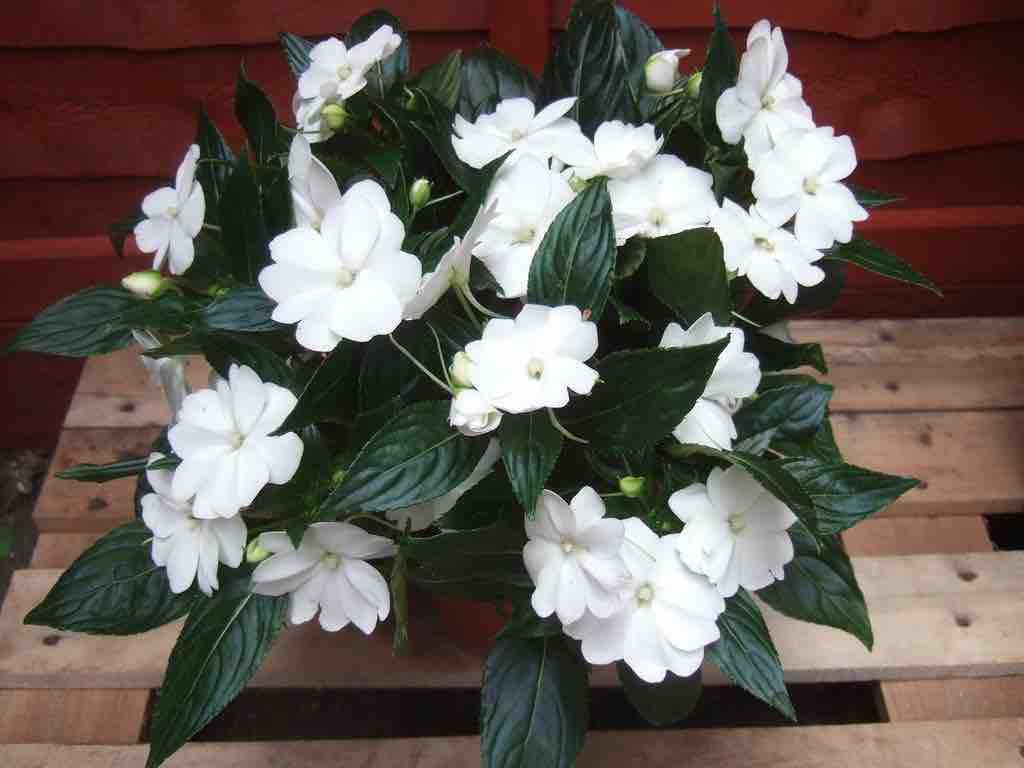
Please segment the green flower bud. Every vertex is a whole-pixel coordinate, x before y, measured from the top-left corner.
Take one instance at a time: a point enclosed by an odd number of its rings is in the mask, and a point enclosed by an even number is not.
[[[473,388],[469,375],[470,366],[471,360],[465,352],[460,351],[454,355],[453,361],[449,368],[450,375],[453,383],[457,388]]]
[[[570,187],[574,193],[578,194],[585,190],[589,183],[589,181],[573,175],[568,182]]]
[[[431,199],[432,184],[427,178],[417,178],[410,187],[409,192],[409,199],[411,204],[414,209],[419,209],[425,206]]]
[[[150,269],[132,273],[124,277],[121,282],[122,286],[127,290],[137,296],[145,298],[155,298],[174,287],[173,281],[161,275],[159,271]]]
[[[332,103],[323,107],[321,114],[322,119],[330,130],[337,131],[343,128],[348,118],[348,113],[342,104]]]
[[[619,479],[619,490],[628,498],[639,498],[644,494],[646,483],[645,478],[640,476],[625,476]]]
[[[688,79],[685,87],[687,96],[693,99],[697,99],[699,95],[702,78],[702,74],[701,71],[697,71]]]
[[[269,557],[272,553],[260,545],[258,537],[249,542],[246,548],[245,556],[248,563],[253,564],[259,563]]]

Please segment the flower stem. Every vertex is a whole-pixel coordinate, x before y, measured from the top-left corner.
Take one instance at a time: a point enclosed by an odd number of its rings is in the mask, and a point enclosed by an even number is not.
[[[347,517],[343,518],[343,522],[350,522],[361,519],[369,521],[390,529],[398,533],[402,533],[402,529],[380,517],[363,513],[356,513]]]
[[[218,232],[222,231],[220,226],[218,225],[209,224],[204,222],[202,228],[209,231]]]
[[[447,201],[465,193],[461,189],[438,198],[433,198],[425,204],[418,210],[423,210],[431,206]]]
[[[468,281],[457,287],[457,292],[477,310],[486,316],[492,318],[505,319],[505,316],[491,310],[477,300],[470,287]]]
[[[483,326],[473,309],[470,303],[462,290],[456,287],[454,292],[464,312],[478,332],[482,332]]]
[[[414,364],[420,371],[441,388],[445,390],[449,395],[453,396],[452,389],[444,382],[437,377],[424,365],[407,349],[396,340],[393,335],[389,334],[389,338],[394,346]]]
[[[426,324],[434,337],[439,360],[448,388],[453,392],[455,387],[451,379],[439,335],[429,320]]]
[[[553,427],[566,438],[572,441],[583,444],[588,444],[589,441],[573,434],[564,427],[558,420],[552,408],[547,408],[550,421]]]

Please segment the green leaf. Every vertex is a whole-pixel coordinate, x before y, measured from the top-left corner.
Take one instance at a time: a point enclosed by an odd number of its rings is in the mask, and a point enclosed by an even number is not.
[[[503,461],[517,498],[528,516],[532,517],[537,500],[544,488],[562,450],[563,436],[553,425],[546,410],[519,415],[507,414],[501,421],[499,436]]]
[[[98,287],[86,289],[65,298],[44,310],[16,334],[7,351],[30,351],[76,357],[83,357],[102,354],[123,348],[133,343],[131,329],[147,327],[178,329],[185,320],[184,308],[179,297],[166,296],[156,300],[141,299],[122,289]]]
[[[539,85],[533,74],[492,47],[484,45],[466,54],[462,67],[457,112],[470,121],[474,121],[481,114],[493,112],[499,102],[512,98],[526,98],[536,103]]]
[[[758,606],[745,590],[741,589],[735,596],[726,601],[726,610],[717,621],[721,634],[720,639],[706,649],[706,655],[729,679],[795,722],[796,715],[783,679],[783,672],[779,658]]]
[[[297,35],[282,31],[279,35],[280,43],[285,54],[289,67],[296,79],[310,66],[310,52],[314,46],[313,42]]]
[[[197,339],[203,354],[212,367],[224,378],[228,378],[231,364],[245,365],[253,369],[264,382],[272,382],[285,387],[291,387],[292,374],[284,359],[264,343],[254,340],[249,335],[222,333],[201,334]]]
[[[610,354],[595,365],[601,379],[590,396],[576,399],[571,405],[569,417],[561,419],[573,432],[603,446],[620,449],[632,449],[654,444],[674,429],[692,408],[702,393],[727,340],[723,339],[711,344],[679,349],[627,350]]]
[[[452,52],[442,60],[423,70],[414,81],[412,85],[429,93],[440,103],[453,112],[457,107],[461,88],[463,59],[461,49]]]
[[[737,53],[731,37],[722,17],[720,10],[716,3],[714,11],[714,27],[709,41],[705,63],[702,73],[699,96],[701,124],[706,141],[724,148],[727,146],[722,138],[718,126],[715,112],[718,99],[723,92],[736,84],[739,67]]]
[[[332,410],[337,412],[338,395],[343,382],[352,369],[354,348],[352,344],[343,341],[324,358],[306,384],[299,396],[295,407],[277,432],[279,434],[296,430],[314,423],[323,417],[330,415]]]
[[[646,318],[636,309],[617,298],[612,292],[607,299],[616,312],[619,326],[626,326],[635,324],[645,330],[649,331],[652,326],[651,322]]]
[[[795,477],[814,504],[816,512],[815,531],[824,535],[837,534],[885,508],[902,495],[918,485],[919,481],[913,478],[888,475],[837,461],[827,463],[811,458],[786,462],[785,467],[788,473]]]
[[[213,330],[248,332],[255,332],[281,330],[284,326],[272,320],[271,315],[276,305],[261,289],[254,287],[239,287],[217,298],[202,310],[201,318],[206,327]]]
[[[230,274],[243,283],[255,285],[259,270],[269,262],[268,237],[261,201],[259,188],[247,153],[243,151],[240,155],[234,171],[229,178],[222,201],[221,214],[222,235]]]
[[[647,259],[649,283],[653,294],[689,326],[706,312],[711,312],[717,325],[727,325],[731,323],[732,304],[728,279],[723,257],[722,245],[717,235],[710,228],[700,228],[649,240],[647,244]]]
[[[409,66],[409,42],[408,37],[400,22],[394,15],[383,10],[373,10],[357,19],[352,25],[345,41],[349,48],[367,39],[382,26],[387,25],[401,37],[401,43],[397,50],[370,69],[366,75],[367,84],[366,91],[373,98],[383,99],[395,84],[404,80],[408,74]]]
[[[510,635],[500,635],[488,657],[484,668],[481,709],[481,755],[483,768],[505,768],[535,766],[550,768],[572,768],[584,743],[588,718],[587,667],[562,637],[521,638]]]
[[[640,114],[647,114],[656,97],[646,90],[646,75],[645,66],[650,56],[662,50],[664,46],[653,30],[641,19],[626,8],[616,5],[615,9],[620,45],[619,55],[627,74],[629,90],[633,103],[640,107]]]
[[[207,219],[214,223],[219,222],[220,203],[225,191],[231,167],[235,162],[235,157],[219,130],[209,117],[204,107],[200,106],[195,143],[200,149],[200,161],[196,170],[196,178],[203,187],[207,212]]]
[[[841,629],[858,638],[870,652],[873,645],[873,635],[865,599],[859,587],[851,562],[836,535],[818,539],[818,543],[797,541],[795,558],[785,566],[785,578],[758,591],[758,596],[774,609],[791,618]]]
[[[639,109],[630,88],[635,81],[632,64],[627,57],[615,4],[612,0],[577,0],[572,7],[566,29],[560,36],[544,73],[543,102],[548,103],[565,97],[575,97],[577,101],[568,115],[579,123],[585,133],[592,136],[598,125],[613,118],[633,123],[639,119]],[[635,45],[637,38],[631,38],[630,45]]]
[[[196,603],[172,651],[151,721],[151,744],[146,768],[156,768],[215,717],[242,689],[257,671],[283,624],[287,606],[287,598],[255,595],[249,591],[249,573],[240,573],[225,580],[212,598]]]
[[[685,447],[692,452],[719,459],[740,467],[750,474],[773,495],[787,505],[796,516],[813,529],[815,518],[815,509],[812,501],[796,479],[788,472],[784,463],[736,451],[725,452],[702,446],[689,445]]]
[[[101,465],[86,463],[76,465],[56,473],[57,478],[82,482],[88,482],[103,483],[109,481],[138,475],[145,471],[147,467],[148,457],[140,457]]]
[[[501,636],[510,636],[520,638],[539,638],[562,634],[562,627],[556,615],[551,615],[545,618],[539,617],[528,600],[514,605],[513,612],[500,632]]]
[[[551,306],[574,305],[582,310],[590,309],[595,321],[600,318],[611,287],[611,275],[614,268],[616,254],[615,235],[606,181],[602,179],[591,185],[558,213],[543,238],[530,266],[528,298],[530,302]]]
[[[888,193],[862,187],[858,185],[847,183],[845,184],[853,193],[858,203],[863,207],[867,209],[875,208],[904,201],[904,197],[897,195],[892,195]]]
[[[908,264],[884,249],[860,237],[855,237],[848,243],[838,245],[826,253],[826,260],[838,260],[853,264],[871,272],[899,281],[922,287],[941,297],[942,293],[936,284],[916,271]]]
[[[13,527],[8,525],[0,526],[0,560],[9,558],[12,555],[15,544],[15,531]]]
[[[628,665],[621,661],[616,664],[618,676],[627,698],[639,714],[649,723],[656,726],[667,726],[683,720],[692,712],[699,700],[702,690],[701,672],[699,668],[695,673],[687,677],[681,677],[669,672],[661,683],[653,684],[645,682],[636,675]]]
[[[322,513],[330,518],[354,510],[370,512],[402,508],[443,495],[467,478],[479,461],[486,447],[487,440],[468,438],[452,429],[448,422],[450,403],[446,401],[423,401],[405,408],[370,439],[353,461],[341,483],[322,505]]]
[[[423,377],[418,368],[394,346],[388,337],[376,337],[366,344],[358,381],[358,408],[360,412],[370,411],[388,403],[395,398],[410,399],[413,392]],[[401,324],[393,335],[398,342],[443,379],[444,375],[433,336],[425,322],[406,322]]]
[[[746,402],[733,418],[739,435],[745,438],[771,429],[783,436],[814,433],[825,417],[827,408],[834,389],[831,385],[821,383],[809,376],[779,374],[763,378],[756,398]]]
[[[745,349],[758,357],[762,372],[770,372],[795,369],[804,366],[809,366],[823,374],[829,372],[820,343],[789,343],[750,329],[745,330]]]
[[[278,122],[272,102],[258,85],[249,80],[244,67],[240,69],[236,85],[234,108],[236,118],[243,127],[248,139],[249,151],[258,163],[271,163],[273,155],[285,150],[283,139],[278,134]]]
[[[165,569],[154,565],[151,555],[152,534],[142,521],[134,520],[113,530],[87,549],[61,576],[40,604],[33,608],[25,618],[25,623],[84,633],[107,635],[129,635],[142,633],[178,619],[189,611],[199,594],[194,588],[177,595],[171,592]]]
[[[525,542],[525,535],[522,528],[514,528],[502,521],[484,528],[461,531],[447,531],[429,536],[419,536],[405,539],[401,545],[402,552],[412,560],[429,563],[449,563],[455,560],[460,560],[497,558],[503,556],[520,556]]]
[[[124,257],[124,244],[129,235],[133,235],[135,226],[147,217],[139,210],[113,223],[109,226],[108,231],[109,238],[116,255],[120,259]]]
[[[787,457],[815,459],[823,463],[842,463],[842,457],[834,436],[830,420],[826,417],[812,435],[794,435],[774,437],[771,443],[773,449]]]

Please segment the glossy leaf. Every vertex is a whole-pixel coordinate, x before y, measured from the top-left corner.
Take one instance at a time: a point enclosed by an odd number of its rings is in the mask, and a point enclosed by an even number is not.
[[[295,407],[277,432],[282,433],[292,431],[312,424],[321,418],[331,415],[332,410],[337,410],[338,394],[343,382],[352,371],[353,361],[353,344],[343,341],[322,360],[300,393]]]
[[[290,69],[297,79],[310,66],[310,52],[314,46],[313,42],[297,35],[286,32],[279,33],[279,39]]]
[[[498,435],[501,446],[503,462],[517,499],[528,516],[532,517],[536,503],[561,453],[564,438],[553,425],[545,409],[520,415],[508,414],[503,418]]]
[[[773,436],[771,443],[773,449],[784,456],[794,458],[811,458],[823,463],[842,463],[842,457],[834,436],[830,420],[826,417],[812,435],[803,435]]]
[[[109,481],[138,475],[144,472],[147,467],[148,457],[140,457],[101,465],[88,463],[78,464],[56,473],[57,478],[73,481],[103,483]]]
[[[530,266],[528,297],[530,302],[552,306],[571,304],[590,311],[595,321],[600,318],[609,294],[616,255],[615,234],[606,182],[602,180],[591,185],[557,214],[540,244]]]
[[[480,115],[493,112],[499,102],[512,98],[526,98],[536,103],[539,85],[533,74],[494,48],[484,45],[472,51],[464,57],[462,69],[457,110],[466,120],[473,121]]]
[[[853,192],[858,203],[863,207],[867,209],[875,208],[904,201],[904,197],[897,195],[893,195],[880,191],[866,188],[846,182],[846,186]]]
[[[283,137],[278,135],[278,122],[272,102],[258,85],[249,80],[243,66],[239,73],[236,86],[234,109],[237,120],[243,127],[248,138],[249,154],[259,163],[271,163],[273,155],[286,149]]]
[[[685,325],[690,325],[706,312],[711,312],[717,325],[730,325],[732,305],[728,278],[724,262],[722,245],[717,235],[710,228],[700,228],[649,240],[647,244],[647,264],[650,289],[659,300],[673,311]]]
[[[616,665],[618,676],[626,696],[632,706],[649,723],[656,726],[667,726],[685,719],[695,708],[702,692],[701,669],[687,677],[680,677],[670,672],[662,682],[655,684],[648,683],[639,678],[625,662],[619,661]]]
[[[204,107],[200,107],[195,143],[200,147],[200,162],[196,169],[196,179],[203,188],[207,210],[206,219],[215,224],[219,222],[220,203],[225,191],[231,168],[235,161],[235,156],[219,130],[209,117]]]
[[[699,97],[701,125],[705,137],[710,143],[723,147],[727,146],[720,135],[715,112],[718,99],[723,92],[736,84],[739,66],[736,49],[717,4],[714,11],[714,26],[709,42],[701,79]]]
[[[440,61],[426,68],[419,74],[414,82],[415,86],[429,93],[449,110],[454,111],[458,106],[461,87],[463,58],[461,50],[456,50]]]
[[[763,378],[756,398],[746,402],[733,417],[739,435],[745,438],[771,429],[780,435],[799,435],[813,433],[823,420],[834,389],[831,385],[821,383],[809,376],[795,375],[772,375]]]
[[[755,330],[747,329],[745,333],[745,349],[758,357],[762,372],[770,372],[795,369],[804,366],[809,366],[823,374],[829,372],[820,343],[792,343],[783,341]]]
[[[214,300],[202,310],[201,319],[206,327],[213,330],[248,332],[255,332],[279,330],[285,327],[272,320],[271,315],[276,305],[261,289],[254,287],[242,287],[230,291]]]
[[[253,369],[264,382],[271,382],[287,387],[291,386],[292,374],[284,359],[265,343],[255,340],[246,334],[212,333],[200,335],[197,339],[203,354],[212,367],[224,378],[228,378],[231,364],[245,365]]]
[[[826,254],[826,259],[838,260],[853,264],[871,272],[899,281],[922,287],[940,296],[941,292],[936,284],[913,269],[910,265],[884,249],[860,237],[854,237],[849,243],[836,246]]]
[[[260,270],[269,262],[268,235],[261,202],[260,191],[247,153],[241,152],[235,169],[228,180],[220,211],[223,243],[225,248],[228,270],[238,281],[251,285],[255,284]]]

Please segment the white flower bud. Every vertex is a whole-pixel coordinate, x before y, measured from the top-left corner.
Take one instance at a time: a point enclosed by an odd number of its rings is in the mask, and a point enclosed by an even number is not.
[[[154,298],[165,292],[173,286],[173,282],[161,275],[159,271],[150,269],[132,273],[124,277],[121,282],[123,288],[137,296],[144,298]]]
[[[497,429],[502,419],[502,413],[496,409],[480,392],[474,389],[460,389],[456,394],[452,401],[449,418],[450,424],[455,427],[462,433],[468,436],[482,435]]]
[[[431,197],[432,185],[430,181],[425,178],[417,178],[410,187],[409,194],[409,199],[411,204],[414,209],[419,209],[426,205],[429,201]]]
[[[690,54],[690,49],[663,50],[650,56],[645,66],[646,87],[654,93],[666,93],[674,87],[678,72],[679,61]]]
[[[473,388],[470,378],[470,369],[471,361],[468,355],[461,351],[456,353],[450,366],[449,369],[453,385],[459,388]]]
[[[342,104],[332,103],[325,105],[321,111],[321,116],[323,121],[331,131],[338,131],[347,123],[348,113]]]

